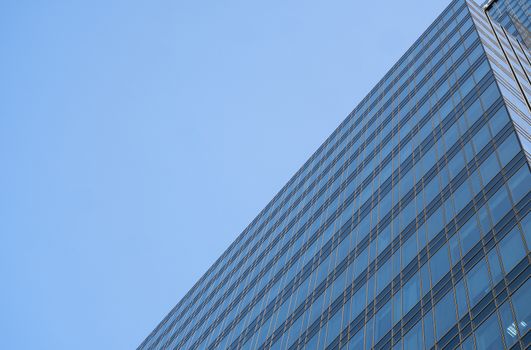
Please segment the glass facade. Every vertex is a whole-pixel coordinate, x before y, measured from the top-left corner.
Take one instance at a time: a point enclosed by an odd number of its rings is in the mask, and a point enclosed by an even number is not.
[[[491,9],[503,10],[492,2],[483,8],[471,1],[453,0],[448,7],[321,146],[147,338],[138,349],[523,349],[531,344],[531,295],[530,268],[531,220],[530,125],[529,52],[521,37],[515,37],[492,17]]]

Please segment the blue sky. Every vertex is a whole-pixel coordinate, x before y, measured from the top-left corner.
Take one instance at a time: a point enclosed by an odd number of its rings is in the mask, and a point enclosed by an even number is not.
[[[138,345],[371,88],[446,6],[449,0],[363,1],[139,1],[135,0],[49,1],[5,0],[0,5],[0,259],[0,322],[2,349],[133,349]]]

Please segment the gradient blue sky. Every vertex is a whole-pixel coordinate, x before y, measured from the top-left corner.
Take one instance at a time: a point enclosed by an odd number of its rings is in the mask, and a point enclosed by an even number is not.
[[[5,0],[0,5],[0,348],[9,349],[134,349],[146,336],[402,54],[444,8],[450,0],[358,1],[134,1],[47,1]]]

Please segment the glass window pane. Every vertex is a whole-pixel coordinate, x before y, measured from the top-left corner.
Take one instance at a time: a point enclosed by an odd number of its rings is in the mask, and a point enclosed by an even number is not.
[[[503,349],[503,345],[501,339],[500,329],[497,321],[496,312],[479,327],[475,332],[478,349],[490,350],[494,350]]]
[[[387,302],[378,312],[376,315],[375,336],[375,342],[379,341],[381,337],[387,333],[391,327],[391,303]]]
[[[512,159],[520,150],[520,146],[518,142],[514,133],[512,133],[498,148],[498,153],[503,166],[507,165]]]
[[[472,308],[489,290],[489,279],[485,259],[482,259],[472,270],[467,273],[467,278],[469,293],[470,302]]]
[[[462,279],[455,287],[456,291],[456,296],[458,311],[459,318],[463,317],[465,313],[469,312],[468,311],[466,293],[464,287],[464,283]]]
[[[432,285],[435,285],[449,270],[450,266],[447,247],[445,244],[441,249],[435,253],[435,255],[431,257],[430,262],[430,266],[432,281]]]
[[[406,284],[403,288],[403,311],[405,315],[418,301],[420,296],[420,289],[419,276],[417,272]]]
[[[435,306],[435,322],[437,334],[437,339],[440,339],[456,322],[455,304],[453,294],[453,290],[452,290],[444,296]]]
[[[530,191],[531,187],[531,178],[530,173],[528,167],[524,165],[520,170],[509,179],[508,183],[511,193],[513,201],[517,203]]]
[[[426,348],[431,348],[435,341],[433,325],[433,317],[431,309],[425,316],[423,319],[424,325],[424,330],[425,342]]]
[[[404,349],[422,349],[424,348],[423,344],[422,329],[422,323],[419,321],[404,337]]]
[[[499,308],[499,313],[501,320],[502,331],[504,332],[504,336],[505,344],[509,347],[513,345],[517,340],[518,335],[516,325],[508,302],[504,302]]]
[[[490,269],[492,280],[494,285],[495,285],[502,279],[503,275],[503,273],[501,267],[496,250],[492,249],[488,255],[488,261]]]
[[[514,227],[510,233],[509,232],[505,238],[499,244],[501,256],[506,273],[509,273],[516,265],[525,255],[525,252],[518,228]]]
[[[489,201],[489,205],[490,211],[494,225],[509,211],[511,207],[511,203],[510,203],[508,194],[505,186],[502,186],[491,198]]]
[[[480,231],[478,227],[476,217],[472,215],[472,218],[465,223],[460,230],[459,234],[462,252],[463,257],[480,239],[481,237]]]

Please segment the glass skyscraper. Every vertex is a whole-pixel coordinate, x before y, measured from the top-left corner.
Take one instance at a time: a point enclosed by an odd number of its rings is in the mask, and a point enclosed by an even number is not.
[[[529,0],[498,0],[479,5],[472,0],[454,0],[260,213],[138,348],[145,349],[527,349],[531,343],[531,266],[531,193],[531,72]]]

